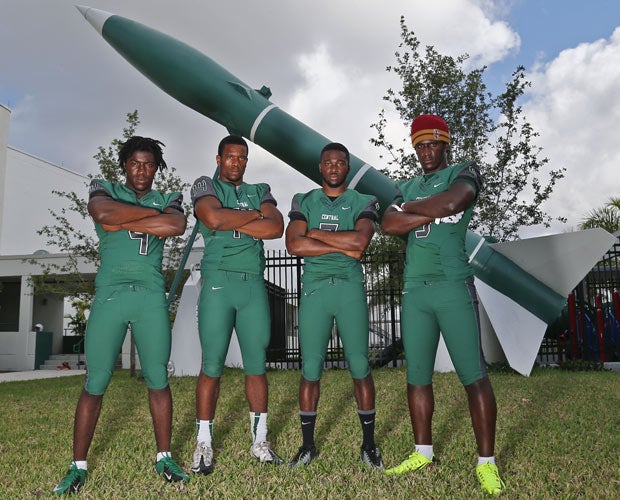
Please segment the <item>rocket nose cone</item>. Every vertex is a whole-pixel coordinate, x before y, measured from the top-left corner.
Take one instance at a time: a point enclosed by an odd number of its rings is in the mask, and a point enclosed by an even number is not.
[[[112,16],[112,14],[101,10],[86,6],[76,5],[76,7],[90,24],[102,35],[103,24],[104,25],[108,18]]]

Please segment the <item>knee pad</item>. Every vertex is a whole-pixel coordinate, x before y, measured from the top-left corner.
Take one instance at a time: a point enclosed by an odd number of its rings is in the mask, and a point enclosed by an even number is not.
[[[321,379],[321,375],[322,373],[324,360],[320,357],[315,357],[311,359],[304,359],[302,365],[302,375],[305,380],[310,381],[317,381]]]
[[[141,374],[145,380],[148,389],[160,390],[168,386],[168,380],[167,365],[163,364],[158,364],[158,365],[147,367],[142,366],[141,370]]]
[[[91,395],[103,395],[105,392],[110,382],[112,375],[112,371],[100,369],[92,369],[88,368],[84,385],[84,389]]]
[[[370,369],[367,357],[360,355],[358,356],[354,356],[347,360],[349,365],[349,370],[353,379],[362,379],[367,377],[370,373]]]
[[[208,362],[203,358],[201,371],[207,376],[213,378],[218,378],[222,376],[223,372],[223,363]]]

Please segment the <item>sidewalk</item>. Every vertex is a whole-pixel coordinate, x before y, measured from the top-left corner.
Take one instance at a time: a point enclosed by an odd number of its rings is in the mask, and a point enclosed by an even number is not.
[[[18,372],[8,372],[0,373],[0,383],[5,382],[31,380],[62,377],[67,376],[83,375],[87,372],[85,370],[70,369],[72,370],[37,370]]]

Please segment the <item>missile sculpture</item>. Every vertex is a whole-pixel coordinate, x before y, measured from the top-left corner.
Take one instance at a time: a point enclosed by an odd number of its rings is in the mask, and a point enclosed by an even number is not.
[[[90,7],[76,6],[81,13],[112,47],[140,72],[165,92],[187,106],[224,126],[232,134],[244,136],[312,180],[320,184],[318,169],[318,152],[331,141],[283,111],[270,101],[271,91],[267,86],[254,90],[207,56],[182,42],[137,22]],[[481,236],[468,232],[466,246],[477,279],[484,284],[478,286],[481,299],[509,363],[520,373],[529,375],[547,325],[558,317],[566,303],[565,297],[572,288],[553,287],[553,276],[545,282],[505,255],[506,251],[486,242]],[[394,182],[358,157],[351,155],[347,187],[378,197],[381,214],[393,199],[396,191]],[[613,237],[604,231],[596,237],[596,245],[589,241],[588,251],[580,254],[580,265],[563,263],[562,272],[569,274],[573,288],[597,260],[613,243]],[[540,256],[545,254],[547,245],[539,241],[536,246]],[[511,308],[510,321],[506,321],[505,308]],[[494,314],[490,309],[505,310],[503,314]],[[528,346],[527,353],[523,356],[523,346]]]

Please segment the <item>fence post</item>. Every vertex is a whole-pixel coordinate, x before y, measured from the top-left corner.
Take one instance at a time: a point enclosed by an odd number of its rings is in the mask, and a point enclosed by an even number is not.
[[[568,297],[568,305],[569,327],[569,335],[571,346],[571,359],[573,360],[577,359],[577,320],[575,302],[575,297],[574,292],[571,292]]]
[[[604,332],[604,321],[602,305],[602,300],[601,295],[596,295],[595,299],[596,307],[596,312],[597,328],[599,348],[599,356],[601,363],[606,361],[605,351]]]

